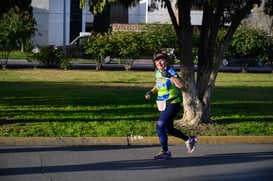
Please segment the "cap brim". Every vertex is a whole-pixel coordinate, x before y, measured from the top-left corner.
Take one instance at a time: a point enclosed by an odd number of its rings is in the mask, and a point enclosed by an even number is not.
[[[166,58],[166,56],[162,55],[163,56],[159,56],[154,59],[154,61],[162,59],[164,60],[168,60]]]

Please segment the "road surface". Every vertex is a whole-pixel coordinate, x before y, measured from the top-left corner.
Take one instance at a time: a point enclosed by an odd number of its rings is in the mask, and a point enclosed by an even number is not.
[[[0,147],[0,181],[7,181],[70,181],[140,181],[181,181],[185,180],[189,181],[272,181],[273,175],[273,144],[199,144],[194,153],[189,157],[186,152],[184,145],[176,145],[170,146],[173,158],[169,160],[152,160],[153,155],[159,151],[159,145],[149,146],[145,145],[131,146],[120,145],[116,146],[102,146],[79,146],[75,147],[35,146],[22,147],[10,146],[4,146]]]
[[[239,72],[260,73],[272,73],[272,67],[267,65],[266,66],[260,67],[250,67],[246,70],[239,66],[230,66],[220,67],[219,72]],[[135,60],[134,64],[132,66],[131,70],[149,71],[153,71],[154,70],[154,66],[151,59],[137,59],[139,60]],[[25,60],[10,60],[9,59],[7,68],[10,69],[32,68],[33,68],[38,65],[37,64],[29,62]],[[85,69],[89,70],[89,69],[93,70],[97,69],[95,63],[73,63],[72,68],[78,70]],[[124,65],[122,64],[111,63],[109,64],[103,64],[101,70],[125,70]],[[172,66],[178,71],[180,70],[180,65],[177,64]],[[197,67],[195,64],[195,69],[197,69]]]

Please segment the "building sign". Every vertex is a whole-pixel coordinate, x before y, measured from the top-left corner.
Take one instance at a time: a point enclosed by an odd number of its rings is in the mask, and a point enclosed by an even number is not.
[[[137,24],[120,24],[114,23],[116,24],[112,24],[112,31],[131,31],[140,32],[142,28],[141,25]]]

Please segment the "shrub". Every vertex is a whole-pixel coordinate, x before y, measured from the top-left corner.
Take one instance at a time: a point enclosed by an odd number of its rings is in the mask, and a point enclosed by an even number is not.
[[[171,25],[161,25],[158,24],[154,25],[145,25],[142,32],[110,32],[103,34],[93,34],[89,39],[86,46],[86,52],[92,54],[96,58],[97,66],[97,70],[100,68],[103,58],[107,56],[123,59],[125,63],[125,69],[129,70],[135,59],[142,57],[152,57],[154,53],[159,51],[163,48],[177,48],[177,44],[176,37],[175,33]],[[173,59],[169,58],[174,62],[174,57]]]
[[[264,31],[259,29],[244,27],[240,27],[235,33],[230,43],[229,48],[228,48],[231,55],[246,55],[258,58],[264,62],[265,63],[272,63],[272,58],[273,42],[272,38],[268,36],[268,34]]]
[[[163,49],[168,50],[174,49],[175,53],[166,51],[171,55],[179,54],[177,40],[175,32],[171,25],[166,25],[155,24],[151,25],[145,25],[142,32],[110,32],[103,34],[99,34],[91,36],[87,44],[87,52],[95,56],[100,68],[103,57],[109,56],[122,59],[127,59],[124,62],[130,66],[133,62],[133,60],[141,57],[152,57],[154,53]],[[240,27],[235,33],[227,51],[225,53],[226,56],[235,55],[245,55],[254,57],[259,59],[266,63],[272,63],[273,59],[272,50],[273,52],[273,40],[262,30],[244,27]],[[193,33],[194,56],[197,57],[198,52],[199,32],[200,31],[196,30]],[[218,51],[225,34],[227,30],[221,29],[218,35],[216,45],[216,52]],[[170,56],[170,63],[173,64],[175,60],[175,56]],[[127,62],[129,58],[131,61]]]
[[[55,46],[44,46],[37,52],[33,52],[27,57],[28,61],[35,61],[40,64],[47,67],[51,68],[55,68],[59,67],[66,68],[67,64],[66,66],[67,63],[64,58],[65,58],[63,52],[62,52],[54,47]]]
[[[177,49],[178,46],[176,34],[172,25],[170,24],[152,24],[148,25],[145,25],[144,28],[143,39],[145,40],[145,44],[146,48],[154,53],[159,51],[163,48],[173,48]]]

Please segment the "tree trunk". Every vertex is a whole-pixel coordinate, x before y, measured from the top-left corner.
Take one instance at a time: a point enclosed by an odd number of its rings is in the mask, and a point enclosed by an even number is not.
[[[183,109],[184,111],[182,119],[181,119],[177,121],[177,125],[181,126],[186,125],[197,125],[203,123],[211,123],[211,97],[215,82],[217,75],[217,71],[212,71],[211,73],[207,72],[208,73],[204,73],[202,78],[206,79],[208,76],[208,80],[204,81],[209,83],[200,85],[198,90],[197,87],[194,82],[194,77],[188,79],[186,85],[186,87],[182,90],[183,100]],[[203,90],[203,93],[201,97],[199,93],[199,88]]]
[[[25,45],[23,40],[20,40],[21,50],[22,54],[24,51],[24,46],[25,48],[24,44]]]
[[[181,76],[185,83],[184,87],[182,91],[184,113],[182,118],[176,122],[178,126],[187,125],[196,125],[200,123],[204,111],[203,104],[198,97],[198,92],[197,88],[195,84],[195,76],[193,60],[192,45],[192,31],[193,31],[190,20],[190,13],[191,1],[183,0],[185,1],[178,1],[177,5],[179,10],[178,13],[179,19],[178,23],[175,18],[172,18],[173,23],[175,28],[178,35],[178,41],[180,53],[180,61],[181,59],[180,66]]]
[[[188,90],[182,92],[183,98],[183,107],[184,111],[182,119],[177,122],[180,125],[196,125],[200,123],[204,110],[204,108],[201,102],[198,98],[197,95],[197,91],[194,85],[188,85],[190,86]]]
[[[221,16],[225,9],[225,5],[229,1],[205,1],[203,8],[203,19],[201,31],[198,58],[198,65],[197,78],[195,81],[195,75],[194,71],[192,47],[192,32],[190,18],[191,1],[186,0],[177,1],[178,15],[178,21],[170,12],[172,22],[177,34],[180,53],[180,58],[181,76],[185,83],[184,87],[182,91],[184,112],[182,119],[177,121],[177,126],[190,125],[197,125],[201,123],[211,123],[211,97],[215,82],[223,55],[235,31],[238,27],[240,22],[253,7],[253,5],[258,0],[251,0],[247,1],[234,17],[222,44],[219,50],[216,50],[216,36],[217,36],[221,20]],[[166,3],[169,12],[172,11],[170,3]]]

